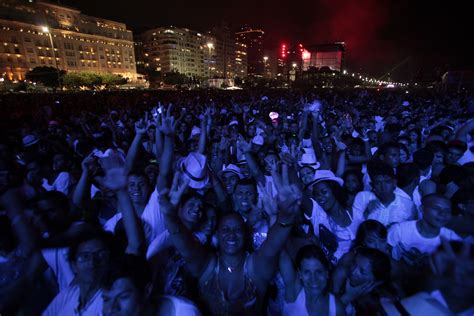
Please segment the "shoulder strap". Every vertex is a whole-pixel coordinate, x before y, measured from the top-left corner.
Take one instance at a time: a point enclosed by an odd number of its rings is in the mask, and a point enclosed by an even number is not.
[[[329,296],[329,316],[336,316],[336,303],[334,295],[330,293]]]

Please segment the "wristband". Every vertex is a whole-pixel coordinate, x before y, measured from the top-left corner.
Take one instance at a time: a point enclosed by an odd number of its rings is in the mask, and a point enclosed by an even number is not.
[[[278,223],[281,227],[286,228],[293,226],[295,224],[292,222],[287,223],[283,222],[278,222]]]

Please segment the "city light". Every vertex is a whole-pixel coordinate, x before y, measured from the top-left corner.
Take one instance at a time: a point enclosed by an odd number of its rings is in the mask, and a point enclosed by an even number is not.
[[[42,26],[42,31],[45,33],[49,33],[50,32],[49,27],[45,26]]]
[[[207,45],[207,46],[209,49],[213,49],[214,48],[214,44],[212,42],[208,42]]]
[[[268,56],[264,56],[263,59],[265,62],[268,61]]]
[[[295,64],[294,62],[292,65],[293,68],[296,68],[297,66],[296,62]]]

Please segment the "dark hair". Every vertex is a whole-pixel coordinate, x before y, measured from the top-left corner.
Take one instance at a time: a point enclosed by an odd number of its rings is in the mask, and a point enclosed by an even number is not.
[[[311,244],[303,246],[298,250],[298,251],[295,258],[295,264],[297,269],[300,269],[301,264],[304,259],[315,259],[322,263],[326,270],[329,271],[330,269],[330,264],[321,248],[315,245]]]
[[[429,142],[428,142],[425,148],[431,151],[433,154],[437,152],[441,152],[444,154],[446,154],[448,150],[446,145],[444,142],[440,141],[431,141]]]
[[[342,178],[346,181],[346,179],[349,175],[353,175],[356,177],[360,184],[360,189],[362,189],[357,191],[361,191],[363,188],[363,174],[359,171],[354,169],[350,169],[345,171]]]
[[[405,187],[412,183],[420,177],[420,171],[416,164],[412,163],[401,163],[397,168],[397,176],[396,174],[397,181],[397,185],[400,187]]]
[[[257,184],[255,180],[252,178],[242,178],[244,179],[239,179],[236,185],[236,187],[240,185],[243,186],[250,185],[256,188]]]
[[[144,258],[137,256],[127,254],[113,261],[106,273],[103,280],[102,288],[106,289],[110,289],[117,280],[122,278],[126,278],[130,280],[138,291],[140,298],[145,299],[145,290],[147,285],[151,279],[151,273],[148,265]]]
[[[184,193],[181,198],[180,201],[180,206],[182,206],[189,200],[193,198],[200,200],[204,205],[204,197],[196,191],[194,190],[188,190],[188,192]]]
[[[343,187],[339,185],[340,184],[335,181],[329,180],[326,180],[315,183],[313,186],[312,184],[312,189],[313,191],[317,183],[326,183],[330,188],[336,200],[342,207],[346,207],[346,202],[347,204],[348,197]]]
[[[381,238],[387,240],[387,230],[385,226],[378,221],[369,219],[361,223],[357,231],[355,240],[353,241],[352,248],[355,249],[359,247],[363,247],[364,241],[370,233],[374,233]]]
[[[367,169],[371,180],[372,182],[376,176],[388,176],[392,178],[393,179],[395,179],[395,176],[393,168],[387,164],[379,160],[372,160],[374,161],[370,161],[367,165]]]
[[[371,265],[371,269],[376,281],[382,281],[386,283],[390,281],[391,269],[391,265],[389,257],[386,254],[379,250],[371,248],[362,247],[358,249],[356,254],[364,257],[368,259]]]
[[[435,199],[440,199],[450,202],[448,203],[452,203],[451,200],[443,195],[436,193],[431,193],[433,194],[428,194],[422,197],[421,201],[423,206],[425,206],[430,200]]]
[[[107,248],[115,255],[117,249],[114,240],[114,236],[111,232],[106,232],[98,228],[97,230],[93,231],[83,234],[69,246],[68,258],[69,262],[74,262],[76,258],[78,249],[80,245],[88,241],[93,240],[98,240],[104,243]]]
[[[139,169],[132,169],[129,173],[127,177],[128,178],[132,176],[140,177],[144,178],[144,179],[148,185],[150,185],[148,176],[147,176],[145,172]]]
[[[387,142],[380,146],[380,147],[377,152],[380,155],[385,155],[388,153],[389,149],[394,149],[398,150],[400,149],[400,145],[399,143],[391,142]]]
[[[441,172],[439,175],[439,182],[444,185],[446,185],[451,182],[457,183],[455,184],[459,186],[460,186],[467,180],[468,172],[463,166],[453,165],[447,165]]]

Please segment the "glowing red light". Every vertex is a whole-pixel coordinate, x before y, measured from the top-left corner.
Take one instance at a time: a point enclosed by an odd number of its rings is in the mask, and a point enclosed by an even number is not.
[[[281,58],[286,58],[287,52],[286,44],[282,44],[281,49]]]

